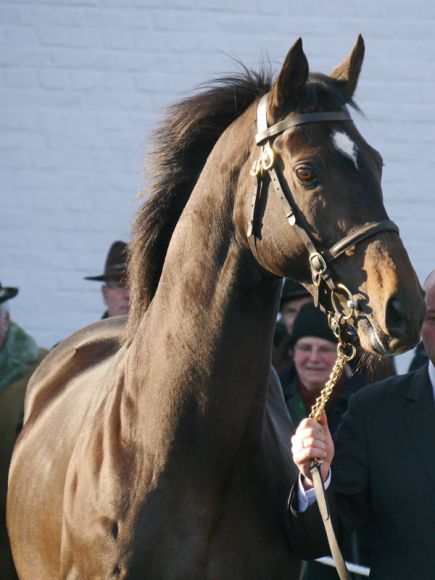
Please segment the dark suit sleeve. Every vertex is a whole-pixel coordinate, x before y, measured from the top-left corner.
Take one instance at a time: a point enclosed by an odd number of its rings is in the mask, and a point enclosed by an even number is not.
[[[316,502],[303,512],[298,512],[297,497],[297,481],[290,492],[285,518],[285,522],[290,548],[293,554],[304,560],[311,560],[329,554],[329,549],[326,535],[322,519]],[[327,491],[328,500],[330,501],[330,495]]]
[[[332,485],[333,498],[331,502],[331,508],[341,532],[345,530],[352,531],[360,527],[368,517],[370,510],[370,496],[369,492],[370,474],[369,470],[366,425],[364,419],[364,412],[359,395],[351,397],[347,411],[337,432],[335,446],[336,450],[332,468]]]

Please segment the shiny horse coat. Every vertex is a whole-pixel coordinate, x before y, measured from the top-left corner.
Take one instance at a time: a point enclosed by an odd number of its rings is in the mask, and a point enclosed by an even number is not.
[[[268,93],[267,119],[270,126],[296,113],[348,110],[365,53],[361,37],[348,57],[330,75],[310,74],[300,39],[290,50],[275,82],[252,72],[222,81],[172,108],[166,121],[157,130],[150,163],[151,195],[137,213],[129,267],[133,307],[125,330],[122,319],[105,321],[81,331],[52,352],[36,374],[28,391],[25,425],[13,456],[8,504],[9,531],[16,565],[22,580],[67,578],[192,579],[298,579],[301,564],[287,539],[282,518],[288,493],[297,475],[288,450],[292,428],[276,377],[270,366],[272,340],[282,276],[292,276],[312,288],[306,248],[286,220],[281,204],[266,181],[257,200],[255,236],[247,237],[254,180],[250,170],[260,153],[255,143],[257,98]],[[281,172],[298,207],[298,220],[321,249],[328,248],[354,230],[387,218],[381,195],[381,156],[363,140],[353,123],[329,121],[289,128],[272,139]],[[420,287],[397,232],[383,230],[336,259],[334,274],[358,299],[359,309],[354,321],[363,347],[370,351],[399,352],[417,343],[423,310]]]

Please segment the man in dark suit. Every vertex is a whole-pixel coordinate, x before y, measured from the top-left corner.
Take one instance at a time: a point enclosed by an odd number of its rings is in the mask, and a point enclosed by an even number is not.
[[[312,498],[313,492],[309,469],[310,458],[323,457],[322,476],[326,482],[330,481],[328,492],[334,524],[339,537],[344,529],[355,529],[366,521],[370,526],[373,542],[373,554],[370,577],[379,580],[393,580],[435,579],[435,464],[434,457],[435,435],[435,269],[428,277],[425,283],[427,313],[422,328],[422,335],[429,361],[422,368],[407,374],[390,378],[361,390],[350,399],[348,410],[337,433],[335,448],[324,415],[320,424],[304,419],[292,439],[293,458],[301,473],[298,489],[293,491],[289,504],[290,513],[287,522],[292,544],[301,557],[308,559],[329,553],[324,533],[318,533],[321,525],[317,507]],[[313,540],[308,539],[313,529]]]

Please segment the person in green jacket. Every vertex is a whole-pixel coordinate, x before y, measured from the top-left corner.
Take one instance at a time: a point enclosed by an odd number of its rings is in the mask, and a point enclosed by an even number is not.
[[[17,324],[11,320],[8,302],[17,295],[19,289],[11,287],[3,287],[0,282],[0,579],[5,580],[11,580],[17,578],[10,550],[6,526],[6,497],[9,466],[13,449],[17,435],[17,425],[23,413],[25,393],[29,379],[47,351],[38,347],[34,339],[30,336]]]

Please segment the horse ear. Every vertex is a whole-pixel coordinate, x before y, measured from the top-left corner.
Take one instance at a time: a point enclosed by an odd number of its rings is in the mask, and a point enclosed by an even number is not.
[[[340,64],[331,72],[329,76],[344,83],[344,88],[346,96],[351,99],[356,88],[362,65],[365,51],[365,47],[363,38],[360,33],[351,52],[341,64]]]
[[[294,44],[290,49],[285,59],[284,63],[274,84],[271,91],[270,104],[271,109],[278,109],[287,103],[296,96],[306,83],[308,76],[309,69],[307,59],[303,51],[302,44],[302,39],[298,38]]]

